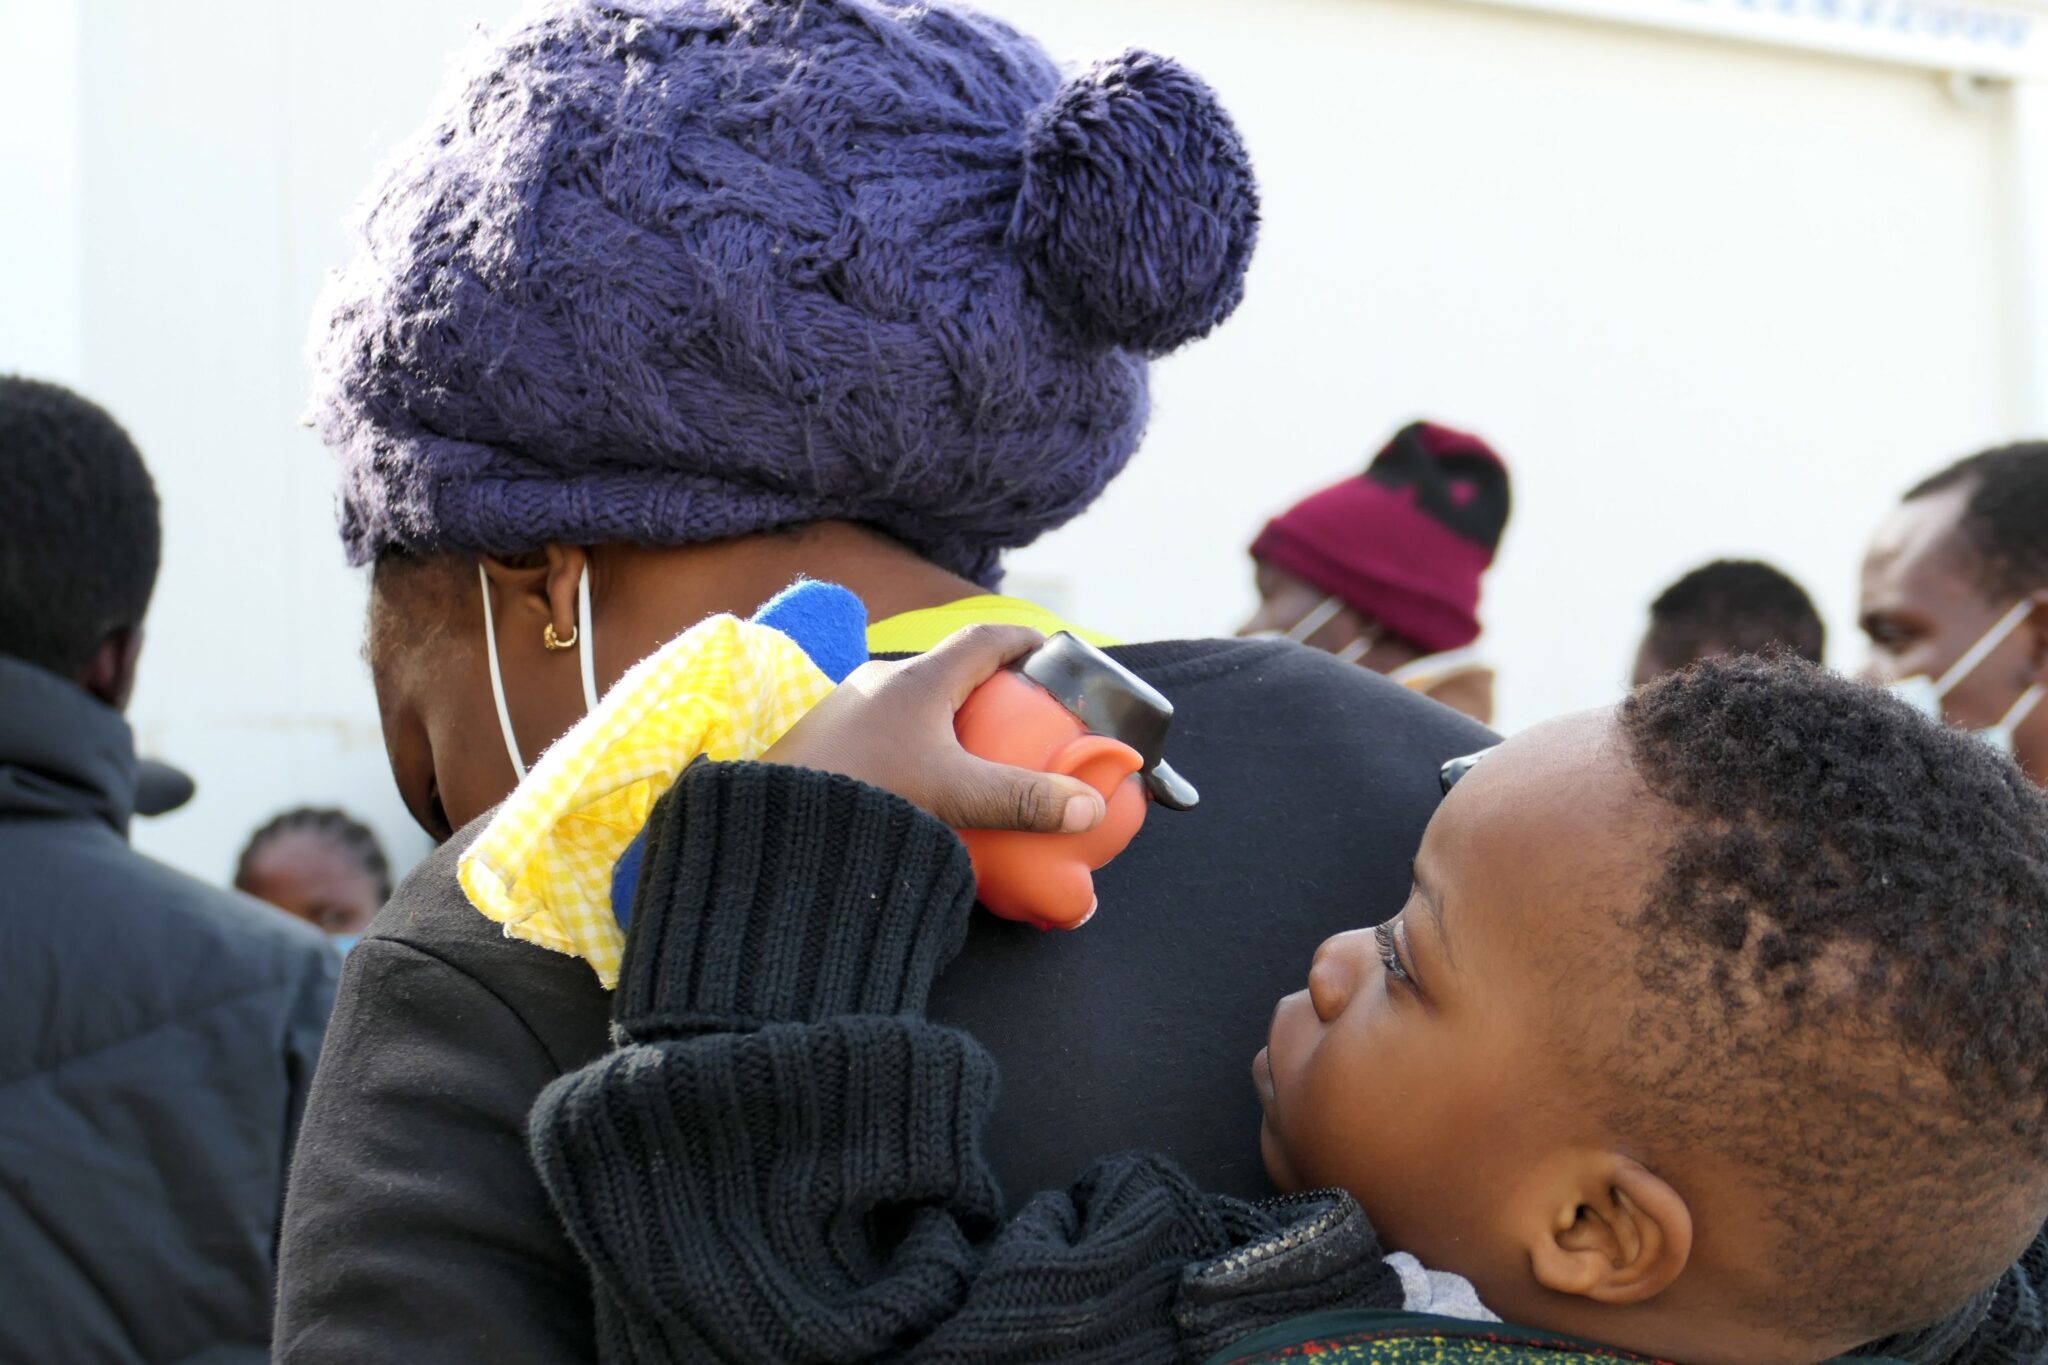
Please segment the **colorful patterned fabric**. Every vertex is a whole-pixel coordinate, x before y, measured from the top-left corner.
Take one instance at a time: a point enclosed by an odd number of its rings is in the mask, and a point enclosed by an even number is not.
[[[1564,1362],[1647,1362],[1655,1359],[1553,1333],[1543,1333],[1498,1323],[1482,1323],[1410,1313],[1371,1311],[1343,1311],[1304,1316],[1263,1331],[1212,1358],[1209,1365],[1263,1365],[1280,1362],[1299,1365],[1444,1365],[1454,1362],[1485,1362],[1490,1365],[1530,1362],[1560,1365]]]
[[[1564,1365],[1613,1365],[1617,1362],[1674,1365],[1667,1361],[1564,1335],[1497,1323],[1483,1323],[1411,1313],[1356,1310],[1306,1315],[1264,1330],[1211,1357],[1207,1365],[1455,1365],[1466,1361],[1478,1365]],[[1875,1365],[1882,1357],[1857,1357],[1861,1365]]]
[[[568,734],[551,746],[458,862],[458,879],[472,904],[516,938],[588,961],[607,990],[615,986],[625,936],[612,911],[613,868],[678,774],[699,755],[724,762],[758,757],[831,690],[833,685],[799,645],[777,630],[719,615],[702,622],[632,668]]]

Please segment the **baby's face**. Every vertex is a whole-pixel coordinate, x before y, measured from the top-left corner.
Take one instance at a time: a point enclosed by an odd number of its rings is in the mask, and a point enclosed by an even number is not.
[[[1514,1240],[1501,1225],[1551,1152],[1607,1138],[1602,1090],[1583,1070],[1605,1055],[1609,1036],[1626,1020],[1636,980],[1621,911],[1638,902],[1648,855],[1629,846],[1630,802],[1640,800],[1606,712],[1554,721],[1500,746],[1458,783],[1430,822],[1416,860],[1413,889],[1397,916],[1379,927],[1340,934],[1317,951],[1306,990],[1282,999],[1253,1070],[1264,1111],[1261,1142],[1269,1173],[1284,1190],[1340,1186],[1358,1197],[1386,1244],[1486,1285],[1514,1272]]]

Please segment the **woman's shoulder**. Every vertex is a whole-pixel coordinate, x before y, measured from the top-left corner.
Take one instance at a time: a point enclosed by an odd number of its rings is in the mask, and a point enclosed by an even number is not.
[[[447,840],[405,877],[364,936],[363,944],[393,943],[433,959],[447,971],[475,982],[520,1016],[558,1059],[574,1066],[604,1050],[611,1000],[587,962],[510,937],[471,904],[457,879],[457,862],[491,817],[488,812]],[[366,954],[366,964],[380,955]]]
[[[488,825],[495,811],[488,811],[454,833],[401,879],[392,895],[365,933],[364,939],[397,940],[434,955],[465,961],[494,941],[503,938],[502,927],[488,920],[471,905],[456,876],[460,858]]]

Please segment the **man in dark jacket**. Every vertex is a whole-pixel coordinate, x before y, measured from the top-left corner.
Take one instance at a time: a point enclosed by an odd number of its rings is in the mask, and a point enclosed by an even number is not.
[[[130,693],[159,552],[158,506],[151,480],[127,434],[100,408],[54,385],[0,376],[0,721],[0,958],[6,972],[0,1021],[0,1361],[229,1364],[267,1360],[276,1244],[285,1169],[332,1000],[337,958],[315,931],[242,898],[195,881],[130,849],[125,833],[137,799],[137,763],[122,709]]]

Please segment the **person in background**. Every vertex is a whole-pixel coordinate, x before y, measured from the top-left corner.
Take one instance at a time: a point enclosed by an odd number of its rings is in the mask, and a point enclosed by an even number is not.
[[[202,883],[132,850],[126,832],[137,802],[138,764],[123,711],[132,689],[159,558],[159,507],[151,478],[126,432],[102,409],[57,385],[0,376],[0,869],[0,1268],[0,1361],[259,1363],[269,1358],[276,1237],[290,1153],[333,997],[338,958],[315,931],[240,896]]]
[[[393,891],[389,863],[373,831],[338,809],[302,807],[280,813],[253,834],[238,859],[233,886],[284,910],[326,933],[343,953],[351,949]]]
[[[1859,621],[1871,645],[1866,676],[1894,686],[1922,711],[1969,731],[2014,759],[2038,785],[2048,781],[2048,632],[2048,442],[2031,441],[1986,450],[1956,462],[1913,487],[1875,533],[1862,568]]]
[[[1702,659],[1765,653],[1779,647],[1815,664],[1823,663],[1826,629],[1808,594],[1790,576],[1759,560],[1721,560],[1710,562],[1683,575],[1660,594],[1650,607],[1650,622],[1636,654],[1631,684],[1638,687]]]
[[[596,1352],[593,1291],[526,1154],[527,1115],[543,1087],[609,1046],[610,997],[588,963],[508,936],[464,898],[456,865],[516,781],[631,666],[713,612],[748,616],[801,575],[845,585],[866,605],[874,654],[919,654],[968,625],[1065,626],[1035,604],[997,594],[1003,553],[1080,514],[1135,452],[1148,414],[1148,363],[1221,324],[1240,299],[1258,211],[1249,158],[1212,90],[1173,60],[1135,49],[1067,79],[1036,42],[952,0],[676,0],[631,6],[554,0],[488,43],[369,196],[358,257],[333,283],[317,323],[315,421],[342,464],[341,531],[351,561],[372,565],[369,652],[392,770],[410,810],[444,846],[408,877],[351,955],[294,1171],[282,1256],[277,1354],[284,1365],[373,1360],[573,1363]],[[1155,813],[1136,842],[1097,876],[1101,913],[1072,936],[980,916],[931,1010],[981,1037],[1004,1071],[987,1150],[1006,1187],[1059,1186],[1102,1150],[1164,1148],[1216,1189],[1266,1195],[1236,1040],[1255,1030],[1322,937],[1398,905],[1443,763],[1493,739],[1481,726],[1329,656],[1272,642],[1110,643],[1109,652],[1173,700],[1173,763],[1202,793],[1195,810]],[[958,817],[965,824],[1081,829],[1100,819],[1100,798],[1071,778],[999,770]]]
[[[1475,435],[1419,421],[1399,430],[1364,472],[1311,495],[1269,522],[1251,546],[1260,605],[1239,635],[1286,637],[1362,665],[1485,723],[1492,719],[1494,674],[1472,647],[1481,630],[1478,615],[1482,576],[1494,558],[1510,514],[1510,479],[1500,455]]]

